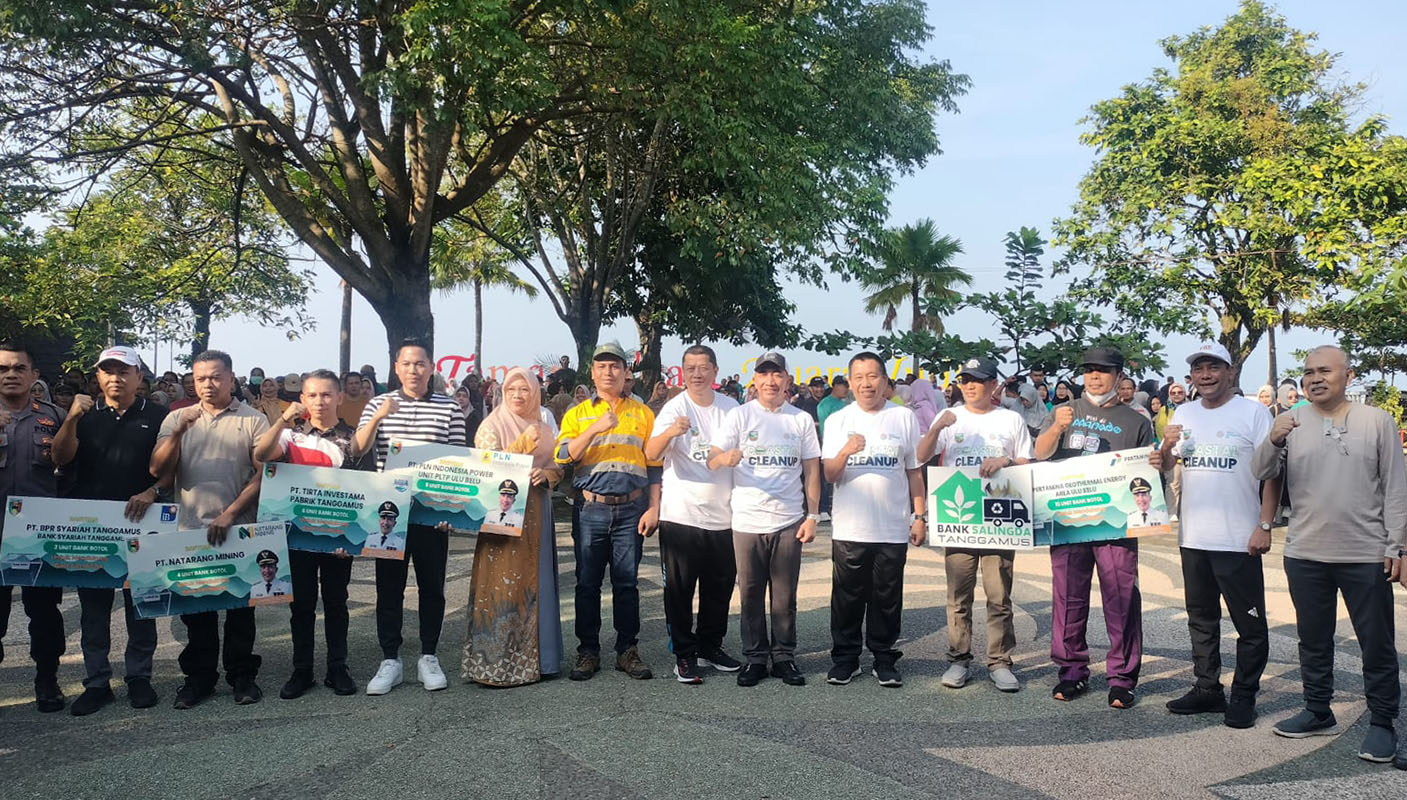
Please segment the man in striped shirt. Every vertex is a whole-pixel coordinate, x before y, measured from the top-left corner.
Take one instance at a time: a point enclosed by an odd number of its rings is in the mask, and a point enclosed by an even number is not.
[[[435,656],[444,618],[448,541],[448,527],[409,526],[405,560],[376,559],[377,632],[384,659],[367,688],[367,695],[383,695],[402,682],[403,674],[399,653],[402,641],[403,606],[410,562],[414,561],[419,599],[419,623],[422,654],[418,662],[418,676],[425,689],[434,691],[446,688],[448,683]],[[434,366],[429,347],[421,341],[408,339],[399,347],[394,368],[402,388],[373,398],[364,408],[355,437],[354,455],[365,453],[374,446],[376,470],[383,472],[391,438],[400,438],[467,447],[465,417],[459,405],[451,397],[430,391],[430,381]]]
[[[618,344],[608,343],[596,348],[591,366],[596,395],[565,413],[557,443],[556,462],[574,465],[573,485],[579,492],[573,511],[573,536],[576,557],[575,624],[579,643],[577,659],[569,677],[577,681],[590,679],[600,667],[601,585],[609,564],[613,594],[613,620],[616,633],[616,668],[635,679],[650,679],[653,673],[639,655],[637,645],[640,621],[637,579],[643,538],[653,534],[658,525],[662,469],[660,459],[647,459],[644,448],[654,426],[654,414],[648,407],[626,394],[627,358]]]

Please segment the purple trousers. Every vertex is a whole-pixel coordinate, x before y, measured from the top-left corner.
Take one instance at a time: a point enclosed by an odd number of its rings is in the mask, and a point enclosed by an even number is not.
[[[1135,688],[1140,673],[1142,640],[1141,597],[1138,587],[1138,547],[1136,539],[1051,546],[1053,611],[1052,622],[1052,659],[1059,668],[1060,681],[1080,681],[1089,679],[1089,651],[1086,634],[1090,605],[1091,580],[1097,568],[1110,649],[1107,656],[1107,682],[1110,687]]]

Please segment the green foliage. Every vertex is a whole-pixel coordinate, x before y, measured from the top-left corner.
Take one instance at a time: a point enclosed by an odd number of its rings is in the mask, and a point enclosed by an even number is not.
[[[1314,35],[1296,30],[1257,0],[1243,0],[1238,12],[1218,27],[1164,40],[1162,47],[1177,69],[1162,70],[1092,108],[1083,142],[1097,149],[1100,158],[1080,183],[1080,198],[1069,217],[1056,222],[1055,244],[1069,248],[1057,271],[1089,267],[1091,271],[1074,282],[1072,297],[1085,303],[1108,304],[1147,330],[1215,336],[1240,364],[1270,325],[1281,321],[1288,310],[1309,307],[1341,285],[1351,272],[1378,272],[1401,264],[1407,219],[1407,145],[1375,117],[1354,128],[1348,121],[1363,88],[1334,82],[1335,56],[1313,48]]]
[[[1404,407],[1403,398],[1403,392],[1395,386],[1386,382],[1380,382],[1374,386],[1369,395],[1368,403],[1385,411],[1391,415],[1396,424],[1400,427],[1407,423],[1407,407]]]
[[[962,298],[955,286],[971,285],[972,276],[952,263],[963,251],[961,242],[951,236],[938,234],[934,220],[922,219],[916,223],[886,230],[874,247],[876,267],[858,275],[861,286],[872,291],[865,298],[865,310],[870,313],[884,312],[882,330],[892,331],[901,305],[908,303],[912,308],[911,331],[931,331],[941,334],[944,330],[941,316],[926,311],[936,304],[937,308],[953,307]]]

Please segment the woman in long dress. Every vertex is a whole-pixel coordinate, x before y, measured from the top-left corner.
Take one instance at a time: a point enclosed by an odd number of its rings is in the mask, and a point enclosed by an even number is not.
[[[554,528],[550,502],[551,488],[563,474],[552,458],[557,429],[550,416],[541,413],[541,387],[536,377],[522,368],[511,369],[503,381],[503,402],[483,420],[474,439],[477,448],[533,455],[533,464],[522,537],[480,532],[476,546],[468,606],[468,633],[464,648],[463,673],[466,680],[493,686],[521,686],[560,672],[563,655]]]

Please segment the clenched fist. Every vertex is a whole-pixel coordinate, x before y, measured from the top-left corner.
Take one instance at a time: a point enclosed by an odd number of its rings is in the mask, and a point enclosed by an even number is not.
[[[676,417],[668,432],[673,436],[679,436],[688,434],[691,428],[690,420],[685,416]]]
[[[722,462],[725,466],[732,467],[736,467],[741,461],[743,457],[741,450],[735,448],[722,454]]]
[[[306,409],[300,402],[294,401],[283,411],[282,418],[285,423],[292,424],[303,418],[307,413]]]
[[[1067,404],[1056,407],[1054,414],[1054,426],[1062,432],[1066,430],[1073,424],[1074,418],[1074,412],[1072,407]]]
[[[180,409],[176,433],[183,433],[189,430],[200,419],[202,412],[199,404]]]
[[[862,452],[866,446],[866,440],[864,436],[856,433],[850,433],[842,452],[847,456],[856,454]]]
[[[86,394],[77,394],[74,398],[73,402],[69,410],[69,416],[77,418],[81,416],[92,409],[94,405],[94,399],[90,396]]]
[[[605,412],[596,421],[591,427],[592,431],[597,435],[612,431],[618,424],[618,419],[613,409],[608,406]]]
[[[1163,447],[1171,451],[1177,445],[1181,438],[1182,425],[1170,424],[1164,427],[1163,438]]]
[[[385,399],[378,407],[373,415],[373,419],[379,421],[384,419],[388,416],[397,413],[400,409],[399,399],[393,395]]]
[[[1269,435],[1270,442],[1277,447],[1283,447],[1290,432],[1299,425],[1298,421],[1289,413],[1284,413],[1276,417]]]
[[[945,409],[943,413],[937,419],[933,427],[936,430],[943,430],[957,422],[957,416],[949,409]]]

